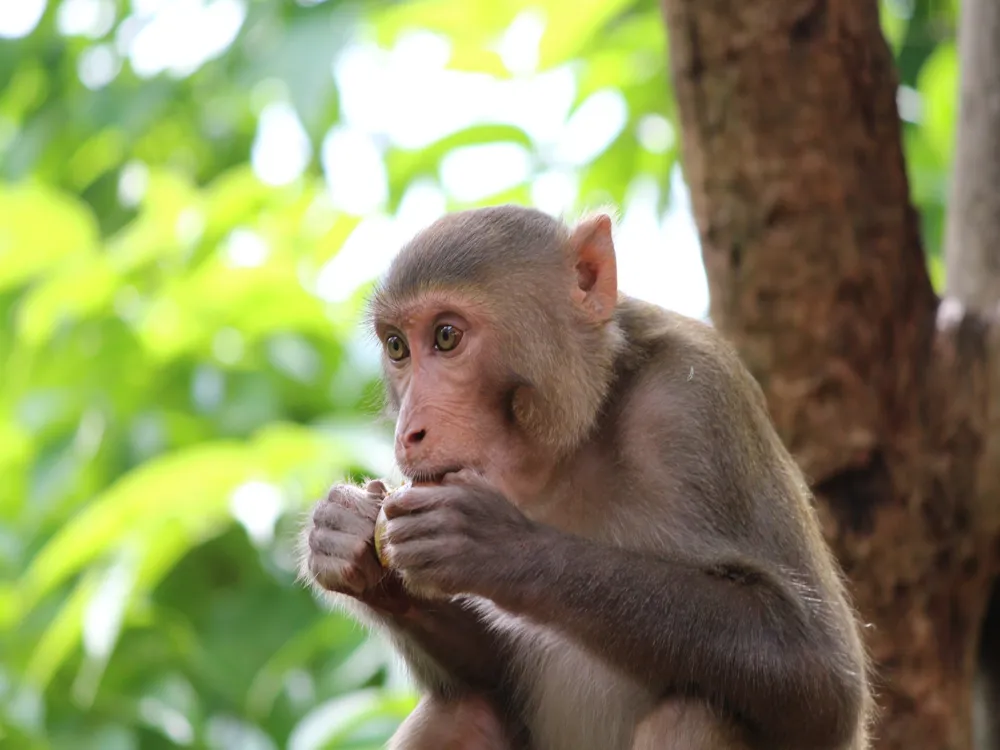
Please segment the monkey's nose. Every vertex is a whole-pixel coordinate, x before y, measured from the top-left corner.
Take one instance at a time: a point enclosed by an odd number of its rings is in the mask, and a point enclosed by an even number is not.
[[[404,440],[404,447],[411,448],[421,443],[426,436],[426,429],[421,429],[417,430],[414,430],[407,433]]]
[[[427,429],[422,427],[418,429],[410,428],[403,425],[396,435],[395,443],[397,455],[408,460],[415,460],[421,452],[427,448]]]

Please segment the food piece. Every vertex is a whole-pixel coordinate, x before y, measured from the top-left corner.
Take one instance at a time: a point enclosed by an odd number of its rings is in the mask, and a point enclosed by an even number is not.
[[[385,528],[388,519],[385,514],[384,509],[380,509],[376,521],[374,532],[374,545],[377,556],[381,565],[385,568],[389,567],[388,561],[383,556],[382,538],[385,532]]]
[[[385,527],[388,520],[383,509],[380,508],[376,520],[373,537],[374,545],[377,557],[383,568],[389,568],[388,561],[384,558],[383,553],[382,538],[385,532]],[[393,493],[402,490],[409,486],[430,486],[433,482],[421,481],[414,481],[393,489],[387,490],[382,501]]]

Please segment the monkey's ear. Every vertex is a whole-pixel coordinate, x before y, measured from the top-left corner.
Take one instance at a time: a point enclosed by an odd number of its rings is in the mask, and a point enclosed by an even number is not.
[[[615,253],[612,237],[612,221],[608,215],[601,214],[582,221],[573,231],[570,241],[572,256],[575,262],[576,283],[571,291],[572,299],[582,307],[595,322],[605,322],[613,316],[618,296],[617,269]]]

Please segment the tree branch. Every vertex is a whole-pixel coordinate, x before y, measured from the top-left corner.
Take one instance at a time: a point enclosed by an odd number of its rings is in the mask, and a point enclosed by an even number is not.
[[[933,401],[941,407],[934,410],[936,423],[927,426],[938,454],[947,457],[952,465],[947,468],[951,487],[949,496],[967,504],[966,516],[970,519],[969,528],[962,531],[968,541],[981,549],[984,567],[994,567],[1000,554],[1000,406],[1000,315],[995,311],[990,314],[967,310],[956,299],[946,299],[940,306],[934,351],[931,390]]]
[[[960,101],[955,158],[951,185],[945,244],[948,294],[976,311],[990,311],[1000,300],[1000,246],[996,243],[1000,234],[1000,4],[995,0],[966,0],[962,7],[958,38],[960,55]]]
[[[892,58],[880,30],[876,4],[868,0],[662,0],[670,41],[670,60],[681,117],[684,163],[710,284],[713,321],[732,339],[766,391],[778,429],[811,479],[819,483],[879,462],[886,435],[915,418],[910,407],[929,355],[936,302],[928,278],[904,169]]]

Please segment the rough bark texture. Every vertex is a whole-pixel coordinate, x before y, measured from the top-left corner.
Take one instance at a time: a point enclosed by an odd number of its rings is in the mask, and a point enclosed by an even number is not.
[[[710,284],[712,321],[734,342],[766,391],[776,424],[814,485],[825,531],[852,583],[852,593],[867,623],[881,716],[873,732],[877,749],[966,750],[972,746],[972,695],[979,634],[1000,555],[1000,513],[995,498],[1000,487],[999,334],[992,320],[972,315],[949,300],[939,304],[928,281],[915,212],[909,202],[896,105],[896,73],[880,28],[875,0],[663,0],[675,92],[681,115],[684,163]]]
[[[1000,3],[995,0],[965,0],[962,9],[958,41],[960,54],[960,92],[958,134],[953,174],[961,178],[952,180],[945,246],[949,294],[980,311],[992,310],[1000,299],[1000,125]]]
[[[958,131],[945,244],[948,292],[954,304],[960,304],[983,315],[991,315],[1000,300],[1000,164],[1000,4],[995,0],[966,0],[962,8],[958,41],[960,53],[960,90]],[[981,633],[980,658],[974,698],[974,736],[977,747],[986,750],[1000,750],[1000,586],[995,588]]]

